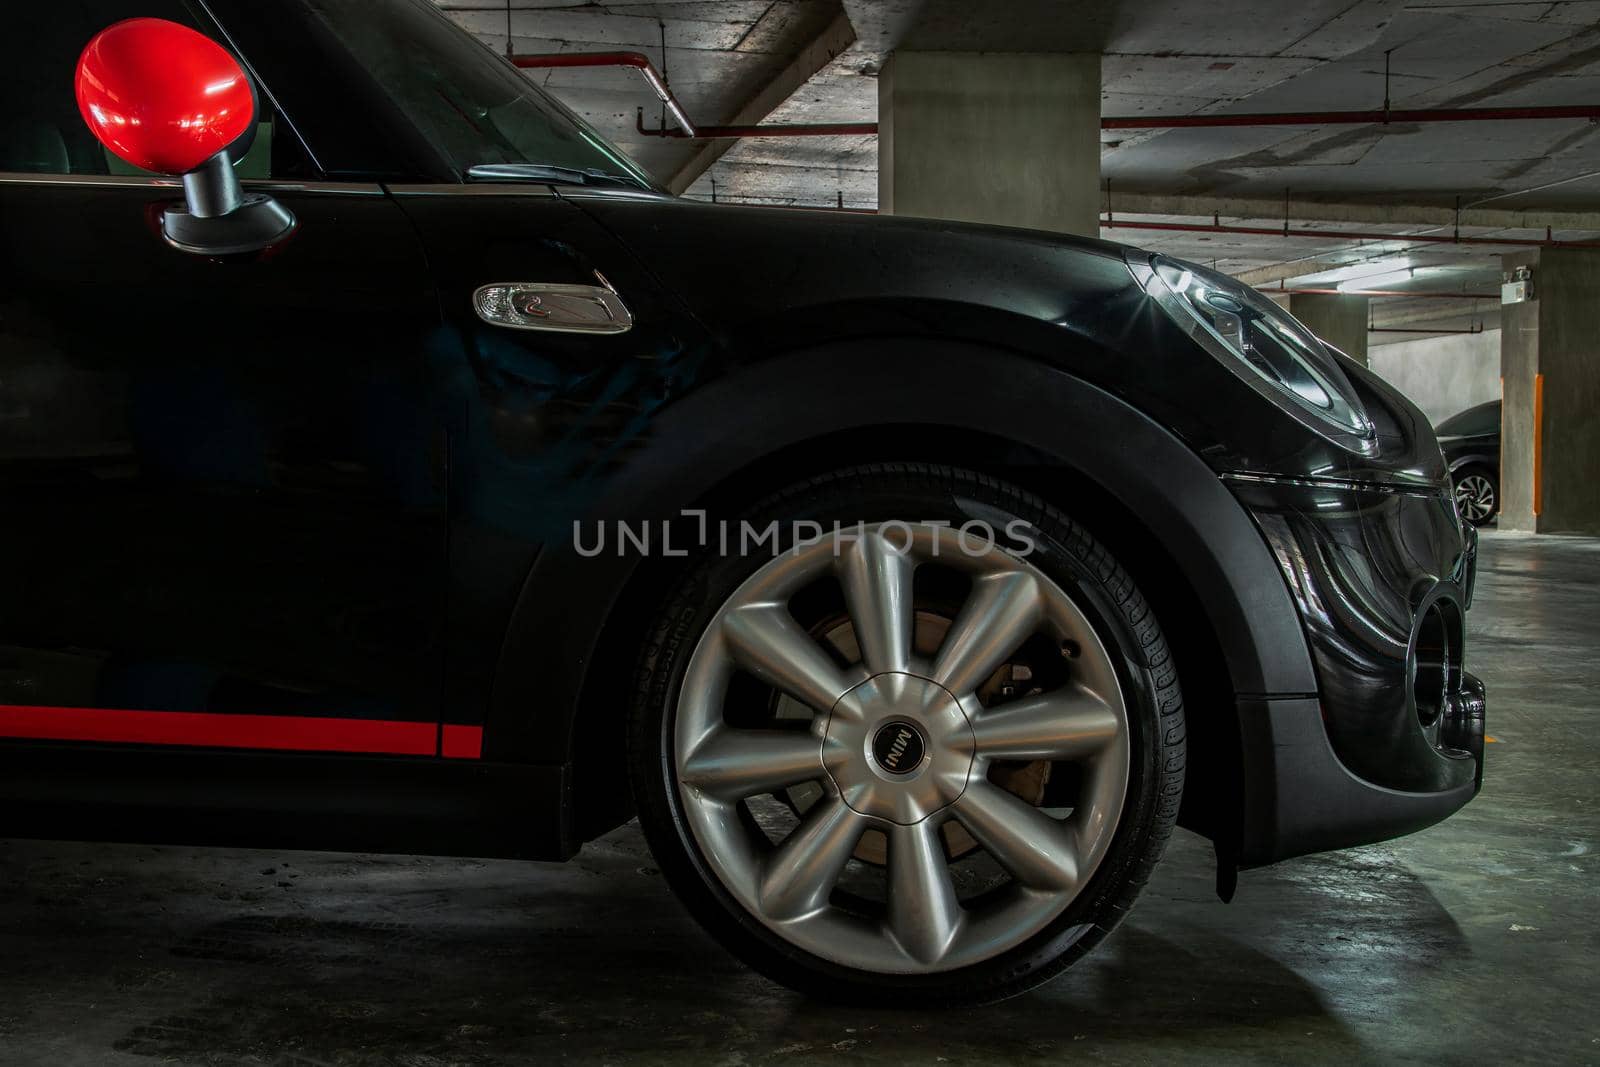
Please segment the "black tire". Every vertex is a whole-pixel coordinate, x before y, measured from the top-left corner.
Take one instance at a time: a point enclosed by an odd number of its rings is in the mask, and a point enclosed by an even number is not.
[[[1127,793],[1116,833],[1098,869],[1071,904],[1039,933],[1000,955],[959,969],[914,975],[878,974],[847,968],[803,951],[775,934],[738,905],[709,870],[687,825],[675,781],[670,741],[678,693],[686,666],[708,622],[731,592],[771,556],[744,558],[707,555],[691,562],[666,600],[643,651],[632,701],[629,738],[631,775],[641,824],[659,867],[689,911],[723,946],[758,971],[791,988],[824,1000],[888,1006],[990,1002],[1014,996],[1053,978],[1090,950],[1120,922],[1149,878],[1172,833],[1182,793],[1185,763],[1185,725],[1177,674],[1163,634],[1147,602],[1112,554],[1074,521],[1033,494],[981,474],[941,466],[876,464],[831,473],[790,487],[736,516],[761,526],[776,519],[786,531],[794,520],[834,523],[951,520],[958,526],[971,517],[1013,516],[1031,525],[1038,548],[1028,559],[1064,589],[1083,610],[1115,662],[1127,705],[1131,746]]]

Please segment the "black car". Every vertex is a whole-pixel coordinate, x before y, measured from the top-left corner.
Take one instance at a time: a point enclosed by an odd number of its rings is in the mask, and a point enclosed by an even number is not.
[[[1484,689],[1461,665],[1475,554],[1432,430],[1415,406],[1246,287],[1204,268],[1097,240],[926,220],[708,205],[668,196],[595,133],[422,0],[82,0],[15,27],[0,144],[0,484],[8,518],[0,527],[0,835],[563,858],[636,814],[671,886],[719,941],[770,976],[827,998],[926,1004],[1014,994],[1059,972],[1107,935],[1147,881],[1176,824],[1214,841],[1224,899],[1239,869],[1404,834],[1441,820],[1473,798],[1481,783]]]
[[[1494,519],[1500,509],[1499,485],[1502,401],[1495,400],[1469,408],[1441,422],[1435,429],[1450,472],[1458,510],[1464,520],[1475,526],[1482,526]]]

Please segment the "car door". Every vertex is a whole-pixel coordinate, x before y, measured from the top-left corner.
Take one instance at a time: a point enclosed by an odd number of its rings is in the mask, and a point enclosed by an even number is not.
[[[444,323],[435,351],[442,366],[455,366],[449,391],[460,418],[452,433],[451,621],[446,687],[452,698],[444,712],[445,732],[486,723],[485,758],[546,763],[566,758],[564,744],[533,729],[538,709],[570,700],[547,662],[582,663],[596,634],[584,622],[592,607],[586,586],[588,567],[617,560],[616,542],[608,543],[608,562],[575,550],[578,538],[591,547],[599,529],[626,514],[626,502],[610,499],[612,475],[635,453],[649,446],[655,412],[687,387],[711,356],[709,339],[663,284],[580,205],[589,193],[529,183],[397,184],[392,192],[423,237],[435,275]],[[545,312],[534,319],[485,313],[480,293],[511,288]],[[573,318],[601,294],[617,316],[597,332],[573,330]],[[542,581],[535,564],[561,575],[557,582]],[[570,293],[579,306],[559,302]]]
[[[377,183],[324,181],[294,131],[265,103],[255,149],[238,168],[251,189],[277,197],[299,220],[294,238],[262,255],[221,260],[177,251],[160,239],[156,205],[179,198],[179,189],[134,173],[98,146],[75,111],[71,75],[81,47],[100,28],[131,15],[166,17],[215,34],[199,7],[173,1],[64,0],[47,19],[18,25],[0,103],[0,395],[0,738],[435,756],[439,750],[448,439],[422,344],[438,326],[437,303],[419,241],[401,210]]]

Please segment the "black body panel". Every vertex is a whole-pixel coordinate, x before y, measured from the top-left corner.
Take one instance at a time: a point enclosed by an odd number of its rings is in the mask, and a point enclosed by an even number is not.
[[[8,285],[0,300],[0,485],[8,515],[28,518],[0,524],[0,578],[11,592],[0,605],[0,704],[313,715],[432,721],[437,715],[442,657],[446,426],[422,347],[439,320],[421,248],[395,204],[376,189],[276,192],[302,220],[299,233],[271,256],[229,263],[183,254],[164,245],[149,223],[152,206],[174,199],[173,187],[130,181],[1,185],[0,260]]]
[[[523,585],[544,545],[558,553],[572,543],[574,519],[591,514],[635,453],[656,446],[653,424],[659,408],[688,388],[707,353],[702,331],[614,238],[574,205],[539,188],[476,186],[468,196],[428,187],[398,188],[396,199],[423,239],[439,288],[444,324],[427,342],[454,418],[452,439],[450,600],[454,608],[449,645],[446,722],[481,723],[493,689],[516,691],[519,723],[543,722],[552,702],[568,717],[572,708],[552,693],[548,670],[532,666],[539,647],[503,656],[501,651],[518,597],[553,615],[534,646],[558,647],[570,637],[574,599]],[[594,285],[598,274],[621,291],[635,321],[628,333],[604,337],[490,327],[472,311],[471,294],[483,284],[514,281]],[[560,762],[569,758],[562,728],[513,742],[510,729],[488,734],[488,758]],[[586,603],[601,594],[593,587],[575,598]]]
[[[939,261],[948,282],[966,254],[968,273],[994,272],[961,290],[989,305],[933,299],[934,281],[888,272],[791,274],[782,305],[763,317],[753,294],[740,300],[695,284],[696,278],[776,285],[752,272],[719,272],[710,260],[768,241],[797,258],[802,234],[818,230],[790,213],[690,208],[654,197],[558,197],[536,188],[444,195],[402,188],[397,202],[421,235],[438,287],[444,322],[424,332],[421,361],[437,418],[450,434],[449,646],[444,721],[486,725],[485,756],[496,761],[572,767],[584,837],[625,815],[583,813],[586,790],[585,714],[617,714],[585,707],[585,691],[621,666],[601,636],[625,598],[638,561],[623,555],[580,560],[569,536],[573,521],[671,516],[709,501],[743,472],[831,437],[873,431],[881,460],[926,457],[944,437],[991,436],[1064,487],[1084,478],[1115,499],[1172,555],[1222,646],[1230,693],[1259,698],[1403,687],[1403,677],[1348,671],[1313,626],[1310,643],[1271,549],[1215,474],[1230,469],[1288,477],[1332,468],[1347,478],[1358,471],[1393,489],[1436,475],[1407,405],[1388,402],[1370,380],[1361,384],[1387,419],[1384,460],[1358,467],[1284,415],[1240,396],[1237,380],[1187,344],[1137,290],[1113,246],[921,222],[893,226],[854,219],[842,242],[873,226],[906,234],[911,262]],[[581,281],[599,269],[639,314],[638,330],[602,341],[488,330],[470,316],[470,290],[489,280]],[[677,230],[608,234],[616,218],[676,220],[687,210],[702,222],[699,244],[678,244]],[[1077,286],[1090,295],[1083,304],[1061,303],[1046,323],[1020,311]],[[687,262],[671,276],[681,304],[658,279],[670,266],[650,251],[670,249]],[[1043,273],[1048,261],[1056,275],[1030,292],[1017,281]],[[859,294],[849,303],[832,292],[843,285]],[[1243,403],[1261,419],[1236,417]]]
[[[1244,867],[1260,866],[1298,855],[1370,843],[1417,831],[1444,819],[1472,799],[1478,787],[1469,773],[1467,782],[1434,792],[1411,792],[1378,786],[1353,774],[1335,755],[1319,722],[1322,718],[1317,700],[1289,698],[1276,700],[1244,700],[1239,703],[1245,791],[1237,862]]]
[[[73,745],[6,745],[0,753],[0,836],[276,848],[298,848],[557,860],[571,857],[578,845],[563,829],[570,824],[570,786],[561,766],[232,752],[181,751]]]
[[[1244,512],[1203,464],[1161,427],[1105,393],[1048,366],[968,343],[897,338],[866,342],[840,342],[776,358],[702,386],[651,424],[651,445],[619,470],[583,518],[659,519],[713,503],[718,486],[771,457],[865,429],[893,427],[880,459],[905,459],[941,452],[941,437],[957,440],[1003,430],[1016,462],[1041,464],[1046,474],[1071,472],[1093,480],[1153,530],[1201,593],[1241,692],[1311,692],[1316,682],[1294,610],[1268,552]],[[559,544],[542,556],[523,597],[528,610],[508,637],[501,679],[513,687],[518,676],[547,691],[553,677],[564,676],[574,706],[589,665],[591,643],[638,560],[625,554],[579,559],[571,544]],[[559,734],[561,718],[526,718],[531,694],[501,691],[491,717],[493,744],[509,744],[525,729],[529,738]],[[1017,405],[1018,395],[1051,397],[1048,405]],[[539,646],[559,627],[562,641],[541,653]],[[511,758],[519,750],[496,747],[496,754]]]
[[[1474,779],[1474,761],[1441,751],[1423,735],[1410,682],[1421,622],[1429,608],[1441,612],[1452,630],[1449,656],[1459,676],[1464,634],[1459,622],[1468,597],[1468,559],[1454,507],[1445,492],[1428,497],[1400,493],[1234,482],[1235,492],[1255,517],[1282,568],[1303,620],[1318,671],[1323,722],[1339,760],[1361,778],[1386,788],[1416,792],[1448,791]]]
[[[615,231],[656,274],[667,278],[732,359],[747,363],[831,341],[883,337],[963,340],[1037,359],[1105,390],[1168,429],[1217,471],[1254,471],[1295,475],[1318,472],[1365,480],[1429,486],[1445,473],[1425,419],[1408,404],[1380,421],[1380,453],[1362,460],[1315,434],[1257,394],[1197,346],[1138,288],[1124,258],[1125,246],[1085,238],[942,221],[795,210],[728,207],[637,194],[561,190]],[[1391,391],[1363,368],[1357,385],[1367,397]],[[950,385],[964,388],[977,368]]]

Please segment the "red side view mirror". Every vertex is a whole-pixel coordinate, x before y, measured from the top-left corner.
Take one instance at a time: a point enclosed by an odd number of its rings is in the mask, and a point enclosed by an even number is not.
[[[111,25],[91,39],[78,60],[74,87],[81,114],[98,140],[113,154],[141,169],[181,176],[187,204],[166,207],[162,220],[163,235],[174,247],[207,255],[257,251],[285,238],[296,224],[288,210],[264,194],[244,194],[232,167],[253,141],[258,106],[253,83],[238,61],[217,43],[186,26],[155,18],[133,18]]]

